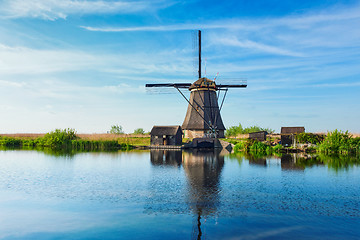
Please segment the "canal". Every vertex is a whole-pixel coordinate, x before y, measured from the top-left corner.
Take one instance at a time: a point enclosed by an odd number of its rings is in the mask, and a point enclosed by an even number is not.
[[[59,153],[30,150],[0,150],[0,239],[360,239],[360,167],[358,160],[338,158],[289,154],[268,157],[228,154],[216,151],[140,151],[118,152]]]

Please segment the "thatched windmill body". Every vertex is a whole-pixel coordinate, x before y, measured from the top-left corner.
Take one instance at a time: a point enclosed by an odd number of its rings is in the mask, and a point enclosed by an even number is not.
[[[240,84],[235,84],[231,85],[227,84],[216,84],[215,81],[201,76],[201,31],[199,31],[199,71],[198,69],[199,79],[193,83],[177,83],[155,84],[146,84],[146,87],[175,87],[188,103],[188,108],[182,127],[186,138],[200,138],[204,137],[217,138],[223,138],[225,129],[220,113],[225,99],[228,88],[244,88],[248,86],[244,81]],[[190,97],[189,99],[184,95],[180,89],[188,89],[190,92]],[[219,108],[220,91],[224,91],[221,103]]]

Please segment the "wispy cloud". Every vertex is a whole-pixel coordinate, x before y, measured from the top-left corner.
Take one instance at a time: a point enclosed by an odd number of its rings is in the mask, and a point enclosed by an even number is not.
[[[282,49],[278,47],[270,46],[265,44],[259,43],[249,40],[245,40],[241,41],[238,39],[234,37],[230,38],[216,38],[216,42],[224,45],[237,47],[255,49],[263,52],[274,53],[272,54],[291,56],[295,56],[299,57],[304,55],[303,54],[283,49]]]
[[[68,15],[77,14],[92,14],[115,13],[123,14],[141,12],[147,10],[163,8],[173,4],[173,3],[160,0],[150,1],[103,1],[99,0],[95,1],[85,0],[64,0],[60,1],[56,0],[35,0],[31,1],[15,0],[6,0],[0,3],[0,13],[3,17],[14,18],[30,17],[31,18],[39,18],[48,20],[65,19]]]
[[[40,50],[23,47],[12,47],[0,44],[0,52],[2,59],[0,62],[0,72],[2,75],[15,74],[41,74],[52,73],[85,69],[96,62],[97,62],[96,57],[86,53],[67,50]]]
[[[3,87],[14,87],[18,88],[22,87],[26,85],[26,83],[22,82],[14,82],[2,80],[0,80],[0,86]]]
[[[192,30],[197,29],[249,29],[249,27],[239,21],[233,22],[224,22],[222,21],[220,22],[203,23],[191,24],[193,23],[185,24],[168,25],[152,26],[127,27],[112,27],[104,26],[100,27],[84,26],[80,26],[80,27],[90,31],[107,32],[149,32],[172,31]]]
[[[316,84],[307,86],[303,86],[307,88],[309,87],[318,88],[340,88],[344,87],[345,88],[358,87],[360,86],[360,82],[358,80],[357,82],[341,83],[332,83]]]
[[[133,26],[129,27],[121,26],[81,26],[81,28],[91,31],[102,32],[149,32],[172,31],[178,31],[198,29],[209,30],[210,40],[211,44],[233,47],[241,49],[247,49],[277,55],[297,57],[304,57],[313,56],[319,53],[319,49],[324,48],[331,48],[348,46],[359,46],[360,29],[356,26],[360,25],[360,5],[348,7],[331,8],[315,12],[269,18],[254,18],[242,19],[238,18],[230,19],[224,19],[213,21],[204,21],[200,23],[193,23],[151,26]],[[326,51],[322,51],[320,54],[326,53]]]
[[[84,26],[80,26],[80,27],[90,31],[107,32],[150,32],[173,31],[191,30],[198,29],[252,29],[253,27],[246,25],[243,21],[237,20],[234,23],[233,19],[232,21],[222,21],[206,23],[201,23],[191,24],[193,23],[185,24],[168,25],[150,26],[128,27],[112,27],[104,26],[100,27]]]
[[[93,71],[110,73],[118,75],[127,76],[135,74],[163,73],[161,74],[183,72],[185,68],[191,70],[191,61],[187,64],[184,59],[174,53],[168,52],[165,53],[160,51],[156,56],[152,56],[151,60],[144,54],[124,54],[120,55],[110,54],[101,54],[82,51],[75,51],[71,49],[53,49],[51,50],[35,49],[24,47],[11,47],[0,43],[0,54],[2,58],[0,62],[0,74],[4,76],[7,75],[18,75],[22,74],[26,76],[44,74],[56,74],[61,73],[91,70]],[[168,59],[170,55],[177,62],[169,62]]]
[[[310,27],[316,24],[329,23],[352,20],[360,20],[360,4],[354,6],[325,9],[319,12],[311,12],[303,14],[294,15],[290,15],[282,17],[265,18],[257,19],[241,19],[237,18],[229,19],[223,19],[215,21],[196,23],[191,23],[171,25],[147,26],[120,27],[108,26],[101,26],[97,27],[89,26],[82,26],[82,28],[92,31],[115,32],[144,31],[174,31],[198,29],[217,29],[240,30],[238,29],[247,30],[258,30],[282,26],[286,26],[290,28],[297,29],[312,28]]]

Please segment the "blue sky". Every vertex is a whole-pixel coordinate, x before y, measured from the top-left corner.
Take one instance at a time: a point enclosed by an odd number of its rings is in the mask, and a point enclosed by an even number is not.
[[[244,126],[257,125],[271,128],[278,132],[281,126],[305,126],[307,132],[324,132],[337,129],[360,133],[360,50],[360,1],[276,1],[167,1],[161,0],[139,1],[9,0],[0,0],[0,133],[33,132],[48,132],[57,128],[74,128],[80,133],[102,133],[108,131],[111,125],[121,125],[128,134],[140,127],[149,131],[153,125],[182,125],[188,104],[174,89],[158,94],[149,93],[143,86],[147,83],[180,82],[192,82],[196,80],[192,34],[194,30],[202,29],[203,57],[206,62],[207,77],[212,78],[219,72],[218,83],[229,83],[232,79],[247,78],[248,88],[230,90],[221,113],[226,127],[240,123]]]

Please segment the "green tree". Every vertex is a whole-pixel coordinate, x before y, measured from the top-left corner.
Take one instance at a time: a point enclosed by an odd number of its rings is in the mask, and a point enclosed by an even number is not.
[[[239,122],[239,126],[232,126],[228,128],[225,132],[226,137],[234,136],[234,137],[238,135],[243,133],[243,129],[241,124]]]
[[[123,131],[123,129],[121,125],[115,125],[111,126],[111,128],[110,133],[115,134],[121,134],[125,133]]]
[[[269,133],[273,133],[274,131],[273,129],[267,128],[262,128],[258,126],[255,125],[253,126],[243,128],[240,122],[238,126],[232,126],[227,129],[225,133],[226,137],[234,136],[235,137],[240,134],[245,134],[262,131],[266,131]]]
[[[145,134],[145,132],[143,128],[138,128],[134,130],[134,134]]]

